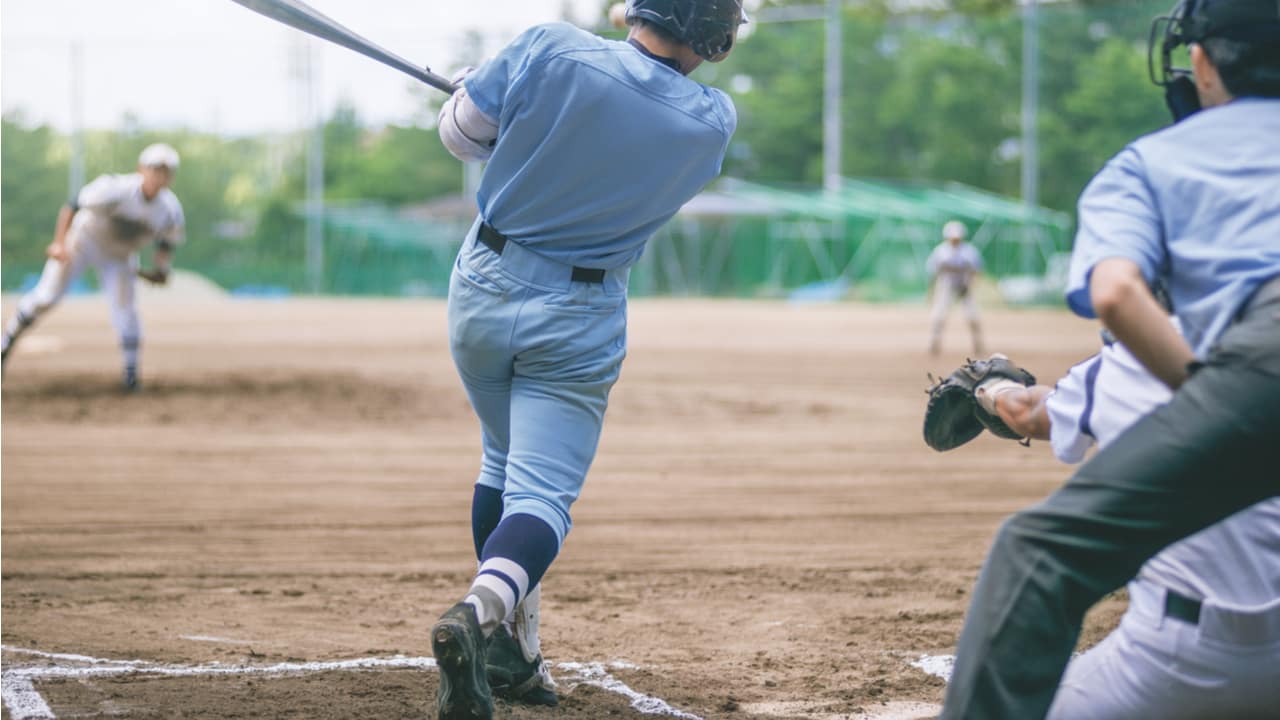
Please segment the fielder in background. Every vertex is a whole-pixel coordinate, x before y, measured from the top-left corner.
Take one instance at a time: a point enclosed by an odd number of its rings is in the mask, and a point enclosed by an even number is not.
[[[1163,548],[1280,492],[1280,221],[1280,7],[1275,0],[1189,0],[1175,7],[1170,23],[1152,33],[1152,52],[1177,123],[1137,140],[1108,162],[1082,194],[1067,293],[1068,306],[1083,317],[1097,317],[1148,371],[1172,390],[1172,398],[1121,433],[1044,502],[1012,516],[1000,529],[981,572],[959,642],[954,672],[947,690],[942,718],[1043,718],[1049,712],[1088,608],[1133,577]],[[1165,593],[1161,631],[1173,633],[1195,612]],[[1164,285],[1186,339],[1173,327],[1149,288]],[[1172,52],[1188,45],[1192,71],[1173,68]],[[1194,600],[1195,586],[1171,588]],[[1259,627],[1258,635],[1274,633],[1275,627]]]
[[[1261,719],[1274,717],[1280,705],[1280,685],[1276,682],[1280,659],[1280,498],[1268,498],[1168,547],[1145,563],[1128,586],[1129,606],[1117,629],[1083,655],[1070,660],[1048,715],[1051,720],[1122,720],[1144,717],[1172,720]],[[1118,342],[1074,367],[1051,388],[993,376],[976,387],[975,399],[985,412],[996,414],[1017,435],[1048,441],[1059,461],[1078,464],[1094,443],[1105,449],[1131,425],[1172,398],[1172,392]]]
[[[929,290],[933,303],[930,319],[930,337],[929,350],[932,355],[937,355],[941,352],[942,332],[951,306],[957,301],[961,303],[965,317],[971,330],[974,352],[980,356],[983,352],[979,315],[972,288],[973,282],[982,269],[982,259],[976,248],[966,242],[967,230],[962,222],[954,220],[944,224],[943,233],[944,241],[935,248],[927,259],[926,268],[930,278]]]
[[[157,144],[146,147],[139,156],[137,173],[101,176],[87,185],[58,213],[53,240],[45,252],[49,256],[37,285],[19,300],[17,311],[5,328],[0,347],[0,362],[6,362],[19,336],[42,315],[58,303],[72,283],[90,266],[96,270],[102,291],[107,298],[124,357],[123,389],[134,392],[139,386],[138,365],[141,331],[135,296],[135,275],[160,286],[166,283],[174,250],[184,240],[184,216],[180,202],[169,188],[179,164],[179,154],[169,145]],[[139,270],[139,251],[148,242],[154,242],[153,269]]]
[[[730,52],[745,16],[739,0],[630,0],[624,14],[630,29],[626,42],[606,40],[566,24],[539,25],[525,32],[494,58],[462,78],[462,86],[441,109],[438,133],[450,152],[463,161],[488,160],[476,197],[481,211],[458,256],[449,291],[449,330],[454,361],[480,423],[483,453],[472,505],[473,540],[480,567],[469,589],[432,629],[432,648],[441,671],[437,710],[440,720],[490,718],[494,690],[516,700],[554,705],[554,687],[540,655],[537,631],[539,584],[571,528],[569,508],[578,497],[596,451],[607,402],[626,352],[626,299],[628,272],[653,232],[718,174],[737,118],[729,96],[686,77],[704,61],[719,61]]]

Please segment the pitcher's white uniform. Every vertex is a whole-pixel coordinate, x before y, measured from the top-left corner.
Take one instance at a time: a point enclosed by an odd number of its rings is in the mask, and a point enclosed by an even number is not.
[[[65,262],[53,259],[47,260],[38,284],[20,299],[18,306],[18,326],[27,326],[62,298],[70,284],[89,267],[96,269],[102,290],[109,303],[112,322],[118,334],[128,367],[135,365],[141,330],[135,302],[135,273],[138,267],[138,252],[146,244],[157,240],[173,248],[184,240],[184,214],[177,197],[167,188],[163,188],[150,201],[143,195],[141,173],[100,176],[79,191],[73,206],[76,210],[67,233],[66,245],[68,257]]]
[[[1052,720],[1155,718],[1189,720],[1271,718],[1280,717],[1280,497],[1257,504],[1171,546],[1148,561],[1128,587],[1130,605],[1118,628],[1098,645],[1069,663],[1048,716]],[[1117,342],[1069,371],[1046,401],[1051,421],[1051,442],[1055,455],[1064,462],[1078,463],[1094,440],[1102,447],[1118,439],[1133,422],[1171,398],[1170,391]],[[1186,620],[1187,612],[1168,614],[1167,603],[1192,608],[1199,601],[1198,621]]]

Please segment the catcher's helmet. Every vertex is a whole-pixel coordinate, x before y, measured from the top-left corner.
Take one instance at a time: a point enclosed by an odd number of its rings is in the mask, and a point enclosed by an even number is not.
[[[708,61],[716,62],[724,58],[732,48],[738,26],[748,21],[741,0],[627,0],[626,18],[629,22],[634,18],[642,19],[663,28],[680,41],[690,46],[697,55]]]
[[[1276,0],[1180,0],[1170,13],[1156,18],[1152,23],[1148,49],[1149,74],[1153,83],[1166,87],[1180,77],[1191,77],[1190,68],[1175,67],[1171,54],[1179,47],[1201,42],[1207,38],[1215,37],[1251,43],[1280,43],[1280,3]]]

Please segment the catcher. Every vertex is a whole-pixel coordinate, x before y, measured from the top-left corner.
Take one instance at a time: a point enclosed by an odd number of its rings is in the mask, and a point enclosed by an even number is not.
[[[1130,605],[1116,630],[1095,647],[1069,663],[1048,716],[1052,720],[1150,717],[1196,719],[1268,717],[1280,703],[1280,688],[1273,680],[1280,663],[1280,499],[1271,497],[1169,547],[1147,562],[1128,586]],[[1097,354],[1072,368],[1053,388],[1035,384],[1030,375],[1002,356],[967,363],[934,387],[926,417],[926,441],[942,451],[966,442],[987,428],[999,436],[1048,440],[1058,460],[1079,463],[1093,443],[1106,447],[1136,421],[1171,398],[1171,390],[1146,370],[1123,345],[1111,342]]]

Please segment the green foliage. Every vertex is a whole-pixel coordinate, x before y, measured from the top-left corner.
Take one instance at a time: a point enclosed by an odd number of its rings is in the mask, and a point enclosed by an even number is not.
[[[12,272],[20,268],[22,273],[37,270],[43,262],[45,248],[51,240],[58,210],[67,198],[66,146],[64,141],[46,126],[26,127],[19,116],[5,115],[0,128],[0,154],[3,158],[3,171],[0,175],[0,198],[4,202],[0,214],[0,249],[6,269]],[[21,277],[9,278],[6,271],[5,282],[21,282]]]
[[[962,182],[1007,196],[1019,193],[1023,13],[1013,0],[946,0],[938,10],[905,14],[890,0],[846,4],[843,15],[842,166],[845,176]],[[87,180],[104,172],[132,172],[140,148],[159,139],[174,144],[184,158],[174,186],[186,210],[189,240],[177,262],[230,282],[273,282],[301,288],[304,251],[302,209],[305,197],[305,134],[232,138],[190,131],[152,132],[127,117],[119,130],[88,132],[84,138]],[[1149,18],[1166,11],[1172,0],[1109,0],[1097,3],[1076,1],[1039,6],[1039,123],[1041,204],[1068,212],[1094,172],[1129,141],[1168,123],[1159,91],[1147,81],[1144,55]],[[705,64],[693,77],[732,93],[740,122],[725,164],[725,174],[759,182],[817,186],[822,176],[824,26],[820,20],[778,23],[756,22],[724,64]],[[463,167],[444,150],[431,126],[443,96],[415,88],[422,109],[413,124],[369,128],[350,105],[341,107],[325,122],[325,197],[336,204],[373,203],[394,208],[461,191]],[[3,117],[2,199],[4,286],[10,288],[42,261],[58,208],[67,198],[68,139],[46,127],[34,127],[15,115]],[[478,37],[461,40],[471,65],[477,61]],[[601,19],[613,0],[600,0]],[[812,4],[812,0],[766,4]]]
[[[884,2],[845,8],[843,25],[842,170],[848,176],[959,181],[1001,194],[1017,195],[1020,188],[1020,136],[1023,15],[1009,0],[952,0],[943,11],[894,15]],[[1129,141],[1168,123],[1159,91],[1146,80],[1145,45],[1150,18],[1166,10],[1167,0],[1126,0],[1094,6],[1059,2],[1039,7],[1039,121],[1041,204],[1067,211],[1094,172]],[[725,173],[753,180],[816,185],[821,181],[824,30],[822,21],[760,23],[713,75],[712,83],[732,93],[740,114]]]

